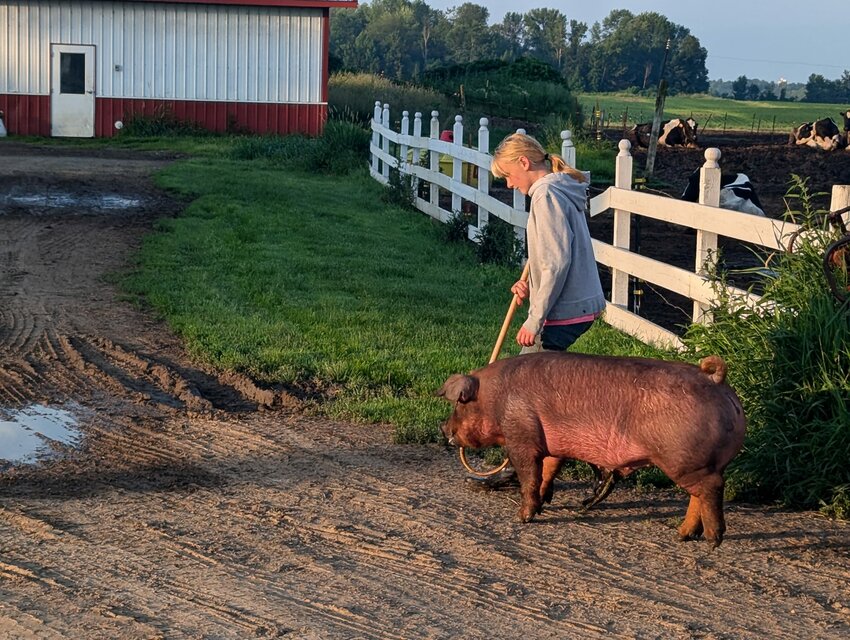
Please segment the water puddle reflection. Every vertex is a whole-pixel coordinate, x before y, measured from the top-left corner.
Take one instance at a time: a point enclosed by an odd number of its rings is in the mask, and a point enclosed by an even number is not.
[[[0,205],[15,206],[19,207],[60,208],[78,207],[90,209],[122,209],[139,207],[142,203],[140,199],[127,197],[115,194],[91,196],[79,196],[68,193],[58,193],[42,194],[16,195],[12,194],[0,195]]]
[[[64,449],[77,446],[82,438],[77,426],[77,420],[68,410],[40,405],[32,405],[23,409],[17,410],[0,409],[0,467],[7,466],[2,463],[31,464],[52,456],[58,455]]]

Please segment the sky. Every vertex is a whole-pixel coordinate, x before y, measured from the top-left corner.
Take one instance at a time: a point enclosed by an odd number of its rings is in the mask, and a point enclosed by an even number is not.
[[[552,8],[560,10],[570,20],[574,19],[589,25],[601,21],[615,9],[627,9],[635,14],[652,11],[662,14],[671,22],[687,28],[707,51],[707,65],[709,80],[736,80],[739,76],[776,82],[782,77],[788,81],[805,83],[813,72],[829,80],[838,80],[850,65],[846,3],[837,0],[617,0],[612,2],[596,0],[523,0],[469,0],[489,9],[491,23],[500,22],[507,11],[524,13],[533,8]],[[424,0],[433,9],[445,10],[463,4],[462,0]]]

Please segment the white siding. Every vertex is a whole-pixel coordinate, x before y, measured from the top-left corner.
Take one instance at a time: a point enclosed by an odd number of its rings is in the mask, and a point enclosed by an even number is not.
[[[96,72],[97,96],[105,98],[132,98],[285,103],[321,103],[323,26],[322,9],[119,2],[0,0],[0,93],[43,95],[49,94],[49,44],[94,44],[97,48]]]

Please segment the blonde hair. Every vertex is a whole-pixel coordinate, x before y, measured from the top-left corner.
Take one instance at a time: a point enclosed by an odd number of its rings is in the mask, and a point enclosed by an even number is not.
[[[552,171],[566,173],[581,183],[586,182],[587,178],[583,173],[567,165],[561,156],[547,153],[542,146],[535,138],[523,133],[515,133],[506,137],[496,148],[491,164],[491,172],[496,177],[505,177],[508,173],[502,168],[502,163],[517,162],[519,158],[525,156],[534,165],[550,162]]]

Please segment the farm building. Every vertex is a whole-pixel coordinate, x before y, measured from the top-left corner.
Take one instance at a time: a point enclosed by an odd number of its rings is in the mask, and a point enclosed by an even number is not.
[[[166,115],[216,131],[241,130],[263,133],[321,133],[327,114],[329,15],[331,7],[357,7],[357,0],[0,0],[0,108],[9,134],[76,137],[113,136],[126,119],[140,115],[151,116]]]

